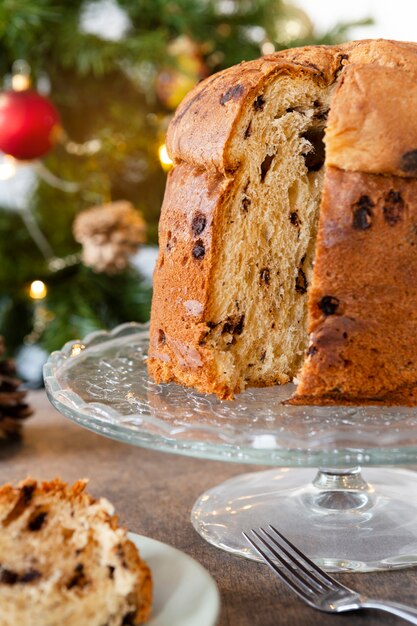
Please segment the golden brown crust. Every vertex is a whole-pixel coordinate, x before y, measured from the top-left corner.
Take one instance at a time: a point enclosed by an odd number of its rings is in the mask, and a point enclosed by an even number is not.
[[[79,499],[81,495],[89,504],[93,504],[96,500],[90,495],[85,493],[88,482],[87,480],[78,480],[70,487],[58,478],[49,481],[39,482],[29,477],[15,485],[7,483],[0,486],[0,504],[4,507],[7,503],[14,504],[19,499],[22,493],[30,494],[27,498],[28,503],[35,497],[43,494],[53,497],[62,498],[72,500]]]
[[[371,39],[344,43],[341,47],[346,56],[345,65],[350,65],[355,64],[360,65],[369,64],[395,68],[406,71],[414,72],[415,66],[417,62],[417,47],[416,43],[381,39]]]
[[[345,70],[332,100],[326,133],[326,162],[328,166],[335,166],[346,170],[382,174],[394,174],[400,176],[417,176],[417,124],[414,117],[414,104],[417,100],[417,73],[396,68],[373,65],[353,65]]]
[[[144,624],[150,617],[152,609],[152,602],[153,590],[151,571],[147,564],[143,561],[138,553],[136,546],[128,539],[124,544],[123,549],[127,565],[131,571],[141,572],[138,577],[134,593],[139,602],[136,603],[137,608],[132,622],[136,625]]]
[[[321,208],[313,282],[309,295],[310,337],[311,341],[296,397],[297,403],[379,403],[406,404],[415,403],[417,396],[417,279],[417,179],[349,172],[330,167],[327,172]]]
[[[204,80],[189,93],[178,108],[175,116],[168,130],[167,143],[171,158],[176,162],[185,161],[191,164],[205,168],[213,167],[223,172],[239,165],[235,155],[230,154],[230,140],[248,100],[252,100],[265,87],[266,83],[280,74],[299,75],[305,72],[310,72],[327,84],[334,82],[348,65],[378,65],[413,74],[417,65],[417,46],[412,43],[383,40],[366,40],[334,46],[310,46],[282,51],[250,62],[244,62],[216,74]],[[339,105],[349,116],[352,102],[349,97]],[[403,98],[404,102],[411,103],[411,99]],[[413,107],[409,107],[410,114]]]
[[[204,347],[202,341],[207,331],[207,325],[204,320],[209,296],[210,278],[215,261],[216,231],[212,227],[213,221],[217,219],[230,188],[232,181],[222,176],[195,169],[186,164],[180,164],[171,171],[168,180],[159,226],[159,236],[160,252],[154,274],[154,295],[152,309],[148,366],[151,374],[157,382],[179,380],[186,384],[200,385],[200,390],[206,390],[209,385],[215,387],[217,393],[224,395],[223,387],[216,382],[216,369],[211,352]],[[200,373],[195,376],[196,369]]]
[[[253,102],[269,82],[279,75],[301,76],[303,73],[313,75],[324,84],[331,83],[337,76],[342,66],[344,54],[341,47],[321,46],[312,46],[281,52],[249,62],[243,62],[206,79],[196,86],[185,98],[179,107],[168,131],[167,144],[171,158],[177,163],[183,161],[195,166],[207,169],[214,168],[222,172],[236,168],[239,164],[238,155],[231,153],[230,145],[234,130],[249,102]]]

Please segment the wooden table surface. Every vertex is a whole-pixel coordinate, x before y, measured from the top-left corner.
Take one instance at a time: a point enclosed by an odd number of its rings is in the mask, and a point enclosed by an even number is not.
[[[374,626],[405,623],[393,616],[375,611],[336,616],[317,612],[307,607],[279,583],[264,565],[232,556],[206,543],[194,530],[190,522],[190,512],[196,498],[205,490],[233,476],[260,468],[250,466],[188,458],[134,447],[113,441],[89,432],[62,417],[49,403],[43,390],[29,393],[29,401],[37,413],[25,423],[23,442],[9,446],[0,451],[1,482],[16,482],[29,475],[44,480],[59,476],[70,482],[82,477],[90,478],[89,490],[95,495],[107,497],[113,502],[123,524],[132,531],[167,543],[188,554],[201,563],[211,574],[219,587],[222,605],[218,626],[327,626],[341,624]],[[338,575],[343,582],[370,596],[391,599],[417,606],[417,568],[378,573]]]

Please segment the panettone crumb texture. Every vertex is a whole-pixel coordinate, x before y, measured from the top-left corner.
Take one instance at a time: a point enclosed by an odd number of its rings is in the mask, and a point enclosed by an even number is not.
[[[57,479],[50,482],[38,483],[30,478],[15,487],[5,484],[0,490],[0,626],[116,626],[141,624],[149,617],[151,602],[151,580],[149,568],[140,558],[134,545],[128,540],[126,531],[119,527],[112,505],[104,499],[96,500],[85,492],[86,481],[78,481],[71,487]]]

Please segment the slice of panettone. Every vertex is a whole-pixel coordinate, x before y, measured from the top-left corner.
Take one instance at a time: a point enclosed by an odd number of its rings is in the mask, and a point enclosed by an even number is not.
[[[41,483],[29,478],[15,487],[8,484],[0,487],[0,626],[123,626],[135,626],[146,621],[150,614],[152,587],[150,569],[141,559],[135,546],[127,537],[127,531],[120,527],[112,505],[106,499],[95,499],[85,491],[87,481],[79,481],[70,487],[59,479]]]

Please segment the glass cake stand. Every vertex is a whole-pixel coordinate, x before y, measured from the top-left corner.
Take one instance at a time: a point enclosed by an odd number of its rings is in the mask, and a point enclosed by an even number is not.
[[[366,571],[404,567],[417,564],[417,473],[387,466],[417,463],[417,409],[407,407],[335,407],[291,406],[284,403],[294,390],[292,385],[247,390],[233,401],[223,401],[174,384],[158,385],[149,379],[146,366],[149,327],[132,323],[120,326],[110,333],[98,332],[91,334],[84,340],[67,343],[62,350],[51,355],[44,369],[46,390],[53,405],[68,418],[97,433],[130,444],[199,458],[274,466],[273,469],[240,475],[205,492],[194,505],[191,516],[194,527],[209,543],[235,554],[254,559],[258,559],[241,532],[270,522],[279,528],[321,565],[331,571]],[[361,466],[366,466],[362,477]]]

